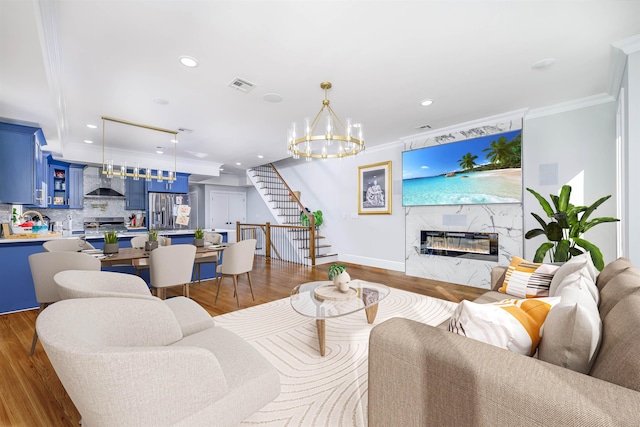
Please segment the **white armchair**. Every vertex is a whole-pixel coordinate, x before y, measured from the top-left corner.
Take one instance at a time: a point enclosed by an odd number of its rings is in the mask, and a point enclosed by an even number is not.
[[[175,425],[184,426],[235,426],[278,396],[281,390],[278,371],[254,348],[240,337],[223,328],[215,327],[184,337],[172,311],[160,301],[137,298],[105,298],[65,299],[47,308],[37,319],[37,330],[46,352],[59,378],[81,415],[85,426]]]

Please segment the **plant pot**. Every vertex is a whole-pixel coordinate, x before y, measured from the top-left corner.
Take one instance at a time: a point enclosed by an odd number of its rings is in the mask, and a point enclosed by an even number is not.
[[[345,271],[340,274],[334,277],[333,280],[334,285],[342,292],[347,292],[349,289],[350,275]]]
[[[197,247],[203,247],[204,245],[204,238],[200,239],[194,239],[194,245]]]
[[[145,242],[145,250],[148,251],[152,251],[152,250],[157,248],[158,246],[158,242],[156,241],[149,241]]]
[[[117,243],[105,243],[103,249],[103,253],[106,254],[111,254],[118,253],[119,249],[119,244]]]

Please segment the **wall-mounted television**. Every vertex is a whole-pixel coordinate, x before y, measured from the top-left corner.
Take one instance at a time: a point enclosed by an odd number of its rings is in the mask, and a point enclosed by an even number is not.
[[[402,152],[402,194],[403,206],[416,206],[473,204],[522,203],[521,141],[522,130],[501,133]]]

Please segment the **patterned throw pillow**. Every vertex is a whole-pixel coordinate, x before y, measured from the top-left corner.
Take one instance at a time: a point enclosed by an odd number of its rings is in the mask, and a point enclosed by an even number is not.
[[[549,296],[549,288],[554,275],[560,266],[555,265],[535,263],[529,262],[515,255],[506,271],[504,282],[498,291],[520,298],[532,298],[545,297]]]
[[[551,308],[561,300],[560,296],[555,298],[515,299],[508,299],[490,304],[479,304],[465,300],[460,303],[454,312],[449,324],[449,331],[524,355],[533,356],[541,339],[540,330]]]

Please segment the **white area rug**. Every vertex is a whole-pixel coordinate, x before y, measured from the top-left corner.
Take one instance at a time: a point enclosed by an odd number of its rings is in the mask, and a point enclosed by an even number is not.
[[[326,357],[319,356],[316,320],[300,315],[293,310],[287,298],[215,317],[216,324],[237,333],[257,348],[280,372],[282,386],[280,396],[241,424],[247,426],[332,426],[367,426],[368,352],[369,333],[374,326],[392,317],[404,317],[432,325],[437,325],[451,316],[457,304],[392,288],[390,295],[381,302],[374,324],[368,325],[364,311],[326,321]]]

